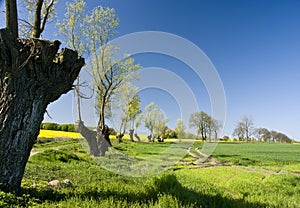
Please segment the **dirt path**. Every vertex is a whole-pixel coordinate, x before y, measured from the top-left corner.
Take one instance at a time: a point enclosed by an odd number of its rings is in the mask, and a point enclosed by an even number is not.
[[[194,165],[198,165],[200,167],[206,167],[221,166],[225,166],[234,167],[242,171],[247,172],[260,172],[266,175],[267,176],[268,175],[277,174],[275,175],[284,174],[290,174],[299,176],[300,174],[300,172],[298,171],[286,170],[281,170],[277,171],[269,169],[257,167],[245,166],[240,166],[228,164],[224,162],[221,162],[215,158],[214,158],[203,153],[197,148],[189,148],[187,151],[187,153],[197,161],[197,164],[193,163]],[[192,153],[191,150],[194,150],[195,153]]]
[[[225,164],[222,162],[221,162],[215,158],[212,157],[207,155],[199,150],[198,148],[189,148],[188,150],[187,148],[187,153],[195,159],[196,159],[197,162],[202,165],[208,165],[212,166],[223,165]],[[191,150],[194,150],[195,152],[196,153],[192,153]]]

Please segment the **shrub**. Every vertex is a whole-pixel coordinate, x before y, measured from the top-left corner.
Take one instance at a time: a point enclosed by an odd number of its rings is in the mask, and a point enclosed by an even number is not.
[[[55,123],[42,123],[42,129],[49,130],[58,130],[58,128],[59,124]]]

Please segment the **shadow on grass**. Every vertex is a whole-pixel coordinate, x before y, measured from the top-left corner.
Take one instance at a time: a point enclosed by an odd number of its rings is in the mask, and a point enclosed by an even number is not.
[[[56,202],[68,200],[68,198],[73,197],[79,198],[83,200],[86,199],[92,199],[101,203],[101,199],[102,200],[108,199],[112,197],[117,200],[124,201],[124,200],[130,203],[136,203],[140,204],[149,205],[158,201],[161,195],[170,195],[178,201],[179,206],[186,207],[193,205],[195,207],[241,207],[245,208],[256,207],[267,207],[267,204],[252,203],[246,202],[241,199],[236,199],[236,200],[224,197],[219,194],[213,196],[204,194],[187,188],[183,186],[177,179],[175,175],[166,175],[162,177],[155,179],[154,186],[149,188],[146,192],[133,193],[129,192],[121,192],[106,190],[108,191],[99,190],[95,189],[87,192],[81,193],[72,193],[64,194],[50,190],[40,191],[30,189],[24,190],[25,192],[38,200],[38,203],[42,203],[45,201],[49,201]]]

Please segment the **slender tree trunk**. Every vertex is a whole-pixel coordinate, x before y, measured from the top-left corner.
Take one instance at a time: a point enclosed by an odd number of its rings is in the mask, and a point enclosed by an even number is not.
[[[137,133],[134,134],[135,137],[138,141],[139,143],[141,140]]]
[[[78,115],[78,119],[79,123],[82,121],[81,116],[81,106],[80,91],[80,76],[78,76],[76,80],[76,90],[75,90],[77,98],[77,105]]]
[[[6,0],[6,27],[11,31],[14,38],[18,38],[18,24],[17,19],[18,21],[17,8],[17,1],[15,0]]]
[[[96,131],[101,131],[105,125],[105,116],[104,118],[105,108],[104,102],[103,100],[100,108],[99,117],[99,119],[97,127],[99,129]]]
[[[33,30],[33,34],[32,37],[35,38],[39,38],[41,34],[41,13],[43,2],[43,0],[37,0],[36,2],[34,16]]]
[[[134,138],[133,137],[134,133],[134,129],[130,129],[129,132],[129,134],[131,142],[134,142]]]
[[[0,126],[0,187],[2,190],[16,192],[20,191],[21,182],[27,161],[33,145],[36,141],[41,123],[48,104],[56,100],[63,94],[72,89],[72,85],[84,63],[83,59],[78,57],[77,53],[68,49],[62,49],[58,55],[57,53],[60,44],[57,40],[53,42],[35,39],[18,41],[11,36],[11,32],[7,29],[1,29],[0,32]]]

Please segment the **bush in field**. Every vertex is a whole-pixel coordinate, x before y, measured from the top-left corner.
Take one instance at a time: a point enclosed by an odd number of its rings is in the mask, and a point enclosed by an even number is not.
[[[220,140],[225,141],[229,141],[230,140],[229,136],[222,136],[224,137]]]

